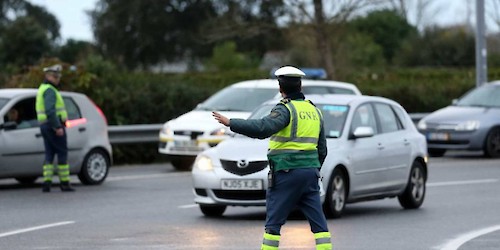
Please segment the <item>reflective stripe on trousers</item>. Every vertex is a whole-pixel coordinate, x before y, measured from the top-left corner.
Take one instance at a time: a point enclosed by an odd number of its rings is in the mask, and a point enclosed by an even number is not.
[[[331,234],[328,232],[319,232],[314,234],[315,239],[316,243],[316,250],[332,250],[333,248],[333,246],[331,242]]]
[[[51,182],[52,180],[54,168],[55,167],[51,164],[47,164],[43,165],[43,180]]]
[[[280,235],[276,235],[265,233],[264,232],[262,247],[261,245],[261,250],[278,250],[280,238]]]

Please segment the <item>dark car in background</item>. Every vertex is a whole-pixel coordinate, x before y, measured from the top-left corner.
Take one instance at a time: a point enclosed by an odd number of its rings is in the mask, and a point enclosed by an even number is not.
[[[436,111],[420,120],[417,127],[420,132],[426,136],[429,155],[436,157],[443,156],[447,150],[483,150],[485,155],[491,157],[500,157],[500,81],[495,81],[473,89],[468,92],[460,98],[453,101],[452,105]]]
[[[14,178],[21,183],[34,183],[38,177],[42,176],[42,167],[44,160],[44,147],[35,109],[35,102],[37,89],[0,89],[0,178]],[[68,159],[71,174],[77,174],[82,183],[92,185],[102,183],[106,178],[112,162],[112,148],[108,138],[107,121],[101,110],[83,93],[61,92],[68,114],[68,120],[65,124],[68,141]]]

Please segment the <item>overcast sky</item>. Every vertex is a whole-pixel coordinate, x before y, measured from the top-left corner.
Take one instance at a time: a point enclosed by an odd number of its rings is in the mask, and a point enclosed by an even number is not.
[[[90,19],[86,14],[84,10],[92,10],[98,0],[29,0],[31,3],[45,7],[50,13],[54,14],[60,23],[61,27],[60,31],[61,37],[65,40],[70,38],[80,40],[93,41]],[[474,0],[436,0],[435,5],[440,7],[440,12],[430,19],[440,25],[449,25],[459,23],[464,23],[466,19],[466,2],[474,3]]]

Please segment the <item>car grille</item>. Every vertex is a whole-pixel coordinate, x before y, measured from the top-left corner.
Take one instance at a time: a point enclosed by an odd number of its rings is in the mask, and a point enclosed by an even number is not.
[[[198,131],[180,130],[176,130],[178,131],[174,131],[174,135],[189,136],[190,136],[191,139],[194,140],[199,136],[203,134],[203,131]]]
[[[237,161],[234,161],[220,160],[222,167],[227,171],[234,174],[242,176],[245,175],[251,174],[262,170],[266,168],[269,162],[265,161],[260,161],[248,162],[248,165],[240,167]]]
[[[266,198],[266,190],[213,190],[214,193],[216,197],[221,199],[236,200],[265,200]]]

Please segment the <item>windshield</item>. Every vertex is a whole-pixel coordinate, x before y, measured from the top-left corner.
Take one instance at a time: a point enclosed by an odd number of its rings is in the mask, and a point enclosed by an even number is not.
[[[3,106],[10,100],[5,98],[4,98],[0,98],[0,109],[4,107]]]
[[[474,89],[462,97],[456,104],[456,106],[467,106],[488,107],[500,107],[500,98],[498,98],[500,95],[500,86],[486,86]]]
[[[348,106],[342,105],[329,105],[321,104],[316,106],[321,110],[324,119],[325,133],[326,138],[337,138],[341,136],[342,132],[348,112]],[[264,105],[255,110],[248,119],[260,119],[269,114],[275,105]]]
[[[215,94],[199,105],[195,110],[204,110],[211,111],[215,110],[220,111],[232,111],[251,112],[258,106],[264,102],[268,100],[273,98],[278,93],[278,89],[260,88],[242,88],[228,87],[230,88],[225,88]]]

